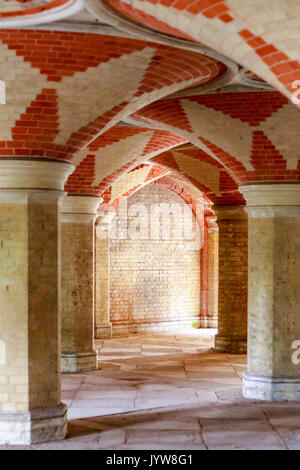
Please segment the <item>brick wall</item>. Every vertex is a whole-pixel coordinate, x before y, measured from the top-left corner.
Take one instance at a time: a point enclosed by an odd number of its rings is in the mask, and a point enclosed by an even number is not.
[[[60,401],[60,386],[58,372],[59,351],[57,326],[59,314],[57,281],[58,277],[58,213],[56,196],[48,195],[49,203],[41,203],[42,197],[41,192],[33,193],[28,196],[28,201],[24,203],[25,198],[22,194],[11,203],[2,203],[0,207],[0,222],[1,226],[0,241],[0,266],[4,281],[1,285],[1,306],[0,339],[2,354],[0,360],[0,412],[6,413],[21,412],[39,408],[56,407]],[[1,431],[0,439],[2,443],[9,436]]]
[[[180,225],[171,216],[171,238],[163,241],[161,231],[159,240],[151,240],[148,232],[144,239],[118,239],[111,234],[110,257],[110,320],[113,326],[113,334],[117,335],[137,332],[160,331],[172,329],[184,324],[191,326],[195,321],[199,322],[200,316],[200,253],[198,249],[191,249],[184,237],[174,234]],[[133,209],[133,204],[143,204],[150,214],[152,204],[166,203],[177,204],[181,211],[185,203],[178,195],[166,188],[157,184],[152,184],[142,189],[127,199],[129,216],[127,222],[129,228],[134,220],[130,213]],[[163,228],[160,218],[152,221],[152,230]],[[124,234],[126,221],[122,221],[117,217],[116,222]],[[142,226],[146,221],[147,217],[145,213],[140,219]]]

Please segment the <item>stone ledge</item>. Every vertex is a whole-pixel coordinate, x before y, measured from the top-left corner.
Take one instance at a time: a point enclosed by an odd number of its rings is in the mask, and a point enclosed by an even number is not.
[[[236,338],[224,337],[217,335],[215,337],[215,345],[214,350],[220,352],[235,354],[246,354],[247,352],[247,339],[245,338]]]
[[[89,351],[91,352],[77,353],[62,353],[61,360],[61,373],[77,373],[91,371],[97,369],[97,357],[95,351]]]
[[[92,195],[69,195],[65,197],[63,202],[61,211],[64,218],[66,214],[79,214],[92,215],[96,217],[98,205],[99,206],[103,200],[103,198],[98,196]]]
[[[275,183],[266,184],[262,184],[249,184],[240,186],[239,190],[243,195],[247,203],[247,207],[279,206],[300,206],[300,183],[281,183],[273,184]]]
[[[246,372],[243,375],[243,393],[244,397],[252,399],[268,401],[300,401],[300,378],[277,378],[260,376],[256,376]]]
[[[34,444],[64,439],[67,432],[67,407],[62,402],[59,406],[51,408],[39,409],[33,410],[26,412],[4,413],[0,413],[0,444],[22,445],[27,444]]]
[[[223,205],[225,206],[216,206],[218,205],[214,206],[214,210],[217,216],[217,220],[219,225],[221,221],[236,220],[247,220],[247,214],[245,210],[246,206],[241,205],[229,206]]]
[[[0,159],[0,188],[21,189],[47,189],[63,191],[64,189],[64,185],[69,175],[73,172],[75,167],[67,161],[59,161],[48,159],[23,159],[5,158],[5,160]]]
[[[218,316],[216,315],[212,315],[214,316],[210,316],[200,317],[200,328],[217,328],[218,326]]]
[[[96,325],[95,330],[95,338],[98,339],[107,339],[111,338],[112,334],[112,325],[110,324],[106,324],[108,325]]]

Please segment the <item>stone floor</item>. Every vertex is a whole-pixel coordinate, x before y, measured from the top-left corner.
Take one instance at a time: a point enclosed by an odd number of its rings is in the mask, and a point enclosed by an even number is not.
[[[84,374],[64,374],[62,382],[62,399],[68,404],[69,432],[66,440],[26,447],[30,449],[144,449],[154,450],[165,449],[300,449],[300,403],[269,403],[243,399],[241,377],[246,365],[246,357],[216,353],[211,350],[215,330],[193,330],[179,334],[165,334],[129,337],[96,342],[100,370]]]

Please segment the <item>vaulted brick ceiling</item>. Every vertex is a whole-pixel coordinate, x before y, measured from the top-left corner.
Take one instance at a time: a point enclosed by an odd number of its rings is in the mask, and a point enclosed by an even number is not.
[[[213,158],[203,151],[195,147],[182,145],[172,150],[164,152],[157,156],[151,159],[151,162],[158,164],[165,168],[182,177],[205,195],[215,204],[221,205],[244,204],[244,198],[238,190],[238,185],[229,172],[219,163]]]
[[[0,64],[0,75],[7,85],[7,104],[1,106],[0,146],[2,155],[43,156],[72,160],[74,154],[81,150],[95,138],[121,119],[143,106],[180,89],[209,81],[224,71],[224,66],[215,60],[193,52],[182,54],[181,50],[132,39],[100,35],[38,30],[8,30],[0,32],[0,52],[2,60]]]
[[[223,54],[249,69],[289,97],[293,91],[292,84],[294,80],[300,79],[300,28],[299,5],[298,0],[258,0],[251,2],[247,0],[139,0],[88,0],[92,10],[95,14],[103,12],[103,6],[131,21],[160,32],[202,43]]]
[[[191,205],[193,212],[196,213],[197,207],[197,203],[202,201],[205,196],[202,191],[187,179],[172,173],[159,165],[141,164],[127,173],[122,175],[117,181],[113,182],[109,189],[103,194],[104,198],[104,202],[99,206],[99,213],[106,211],[112,211],[116,209],[122,201],[141,189],[146,186],[152,184],[160,184],[175,192],[188,204]],[[211,215],[211,206],[206,198],[207,203],[206,208],[207,215]]]
[[[274,91],[252,91],[238,87],[237,92],[233,86],[229,92],[226,91],[201,95],[163,99],[144,108],[131,116],[131,122],[139,122],[154,128],[165,129],[182,136],[214,158],[230,171],[235,181],[239,184],[246,182],[267,180],[278,181],[299,181],[300,175],[300,114],[297,108],[278,92]]]
[[[160,151],[158,155],[149,159],[149,154],[143,154],[143,160],[148,159],[149,163],[143,163],[138,165],[133,168],[129,168],[129,165],[110,177],[98,187],[93,188],[97,194],[101,194],[104,199],[103,207],[107,209],[111,206],[117,206],[122,198],[129,196],[144,186],[162,178],[168,175],[172,175],[172,179],[177,181],[173,184],[178,184],[195,199],[204,195],[215,204],[220,205],[242,204],[246,203],[238,190],[238,186],[227,170],[214,159],[201,150],[189,144],[176,146],[173,150]],[[81,176],[83,172],[80,166],[76,169]],[[74,176],[72,175],[69,181],[73,180]]]
[[[170,171],[158,165],[141,164],[126,173],[122,174],[119,179],[115,180],[106,191],[102,194],[104,199],[103,203],[101,204],[100,209],[108,210],[118,206],[121,200],[128,197],[145,186],[166,175],[170,174]]]
[[[140,128],[116,125],[112,127],[102,135],[96,139],[83,151],[77,154],[73,161],[77,168],[69,178],[65,188],[66,191],[73,194],[94,194],[103,195],[104,191],[110,187],[112,183],[139,164],[164,151],[185,142],[185,139],[168,131],[153,130],[145,128]]]
[[[7,103],[1,106],[0,144],[2,157],[41,157],[65,159],[73,162],[76,168],[65,186],[68,193],[105,195],[105,200],[110,203],[118,184],[130,193],[140,184],[131,184],[133,170],[145,172],[140,165],[150,161],[162,174],[172,172],[173,176],[198,189],[217,204],[245,203],[237,188],[240,183],[255,181],[298,181],[300,177],[299,110],[288,99],[293,91],[291,83],[299,78],[299,11],[296,0],[282,1],[258,0],[252,4],[247,0],[140,0],[0,0],[0,77],[6,83]],[[56,22],[84,9],[104,21],[127,31],[122,33],[111,28],[108,33],[90,16],[88,27],[74,19],[62,24]],[[127,32],[138,24],[140,36],[154,41],[135,39]],[[254,84],[257,76],[263,79],[254,90],[245,86],[247,76]],[[35,25],[35,29],[17,29],[18,27]],[[266,89],[269,84],[281,91]],[[119,121],[127,121],[128,125],[118,125]],[[190,141],[192,146],[180,147]],[[239,71],[240,64],[248,69]]]
[[[63,19],[81,10],[83,4],[81,0],[0,0],[0,24],[5,27],[13,26],[18,20],[22,25],[31,24],[39,24],[53,20]]]

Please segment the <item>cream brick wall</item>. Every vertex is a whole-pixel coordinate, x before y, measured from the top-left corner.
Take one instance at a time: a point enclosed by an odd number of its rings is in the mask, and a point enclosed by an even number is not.
[[[18,203],[0,203],[0,270],[1,274],[0,291],[0,338],[2,346],[2,356],[0,362],[0,411],[5,412],[27,411],[37,408],[56,407],[60,402],[59,356],[60,355],[58,326],[60,319],[60,315],[58,298],[60,294],[58,281],[60,267],[58,258],[59,238],[58,212],[56,196],[49,196],[54,200],[47,203],[36,203],[40,193],[25,195],[25,190]]]
[[[293,351],[291,345],[296,340],[300,340],[300,331],[299,314],[300,294],[299,289],[300,255],[298,236],[300,232],[300,209],[277,208],[254,210],[249,218],[249,260],[251,268],[249,272],[249,337],[248,360],[248,371],[256,375],[271,377],[287,377],[300,378],[300,367],[292,362],[291,358]]]
[[[215,206],[214,208],[218,218],[219,236],[219,280],[218,303],[218,334],[216,337],[216,347],[218,350],[236,353],[245,353],[247,348],[247,307],[248,285],[248,218],[243,206]]]
[[[210,322],[209,322],[211,326],[217,327],[218,307],[218,262],[219,252],[218,245],[219,239],[218,228],[208,229],[208,315]]]
[[[95,250],[95,270],[96,274],[95,291],[95,337],[98,338],[105,336],[110,336],[111,332],[111,328],[106,328],[109,326],[110,308],[110,297],[109,293],[110,285],[110,248],[109,232],[108,227],[105,231],[97,228],[96,225]]]
[[[149,235],[143,240],[126,240],[111,239],[110,256],[110,320],[113,325],[113,334],[131,333],[143,331],[153,331],[167,329],[178,326],[183,323],[189,326],[200,318],[200,250],[187,250],[187,243],[183,238],[177,239],[173,235],[171,240],[151,240]],[[149,185],[136,193],[128,199],[128,210],[135,204],[144,204],[150,214],[150,205],[154,203],[177,203],[181,207],[185,204],[180,197],[164,187],[157,185]],[[177,225],[171,225],[171,234],[173,229]],[[132,220],[129,216],[128,223],[130,224]],[[119,218],[116,223],[120,223]]]
[[[93,320],[91,312],[93,311],[93,248],[94,234],[93,236],[94,225],[93,220],[87,223],[62,223],[62,333],[62,352],[90,352],[93,348]]]

